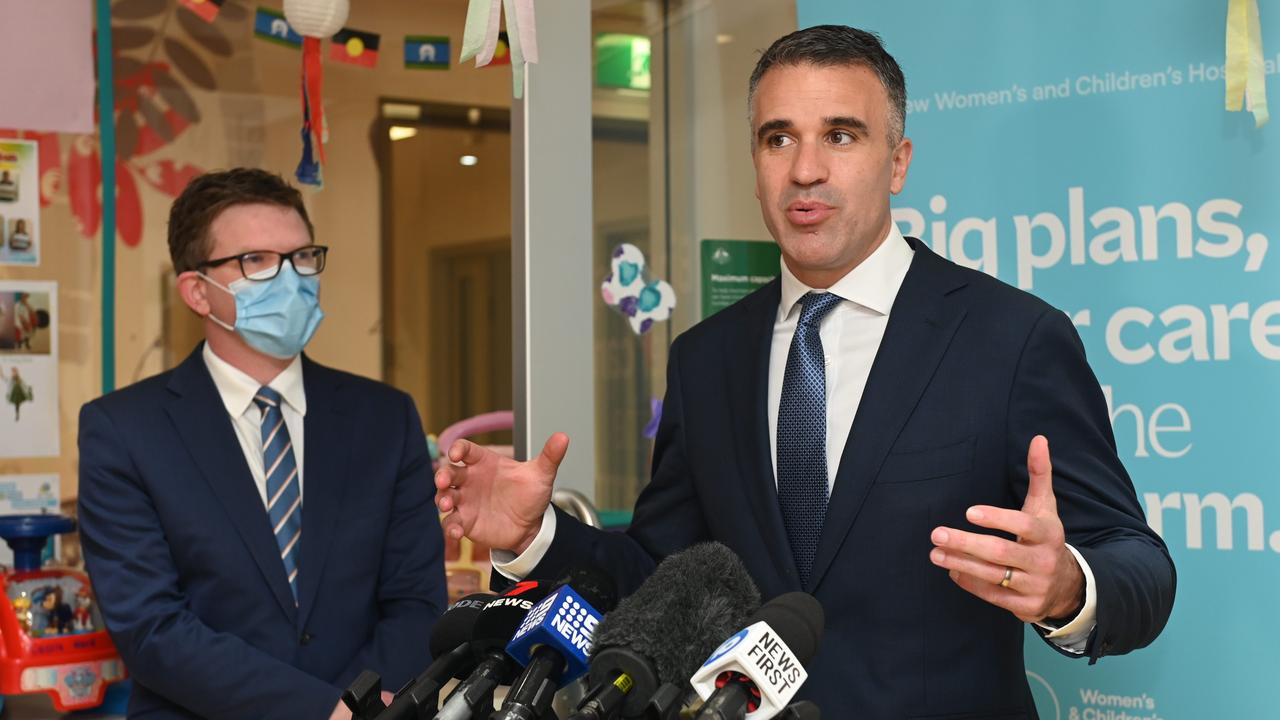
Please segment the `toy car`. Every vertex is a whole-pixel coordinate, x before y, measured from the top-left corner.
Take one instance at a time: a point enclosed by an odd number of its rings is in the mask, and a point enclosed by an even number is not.
[[[101,706],[108,686],[125,679],[126,671],[107,632],[95,604],[88,578],[83,572],[57,567],[41,568],[41,554],[49,536],[75,530],[75,521],[59,514],[0,516],[0,534],[14,552],[14,568],[0,571],[0,584],[9,602],[0,609],[0,695],[43,693],[49,695],[56,710],[63,712]]]

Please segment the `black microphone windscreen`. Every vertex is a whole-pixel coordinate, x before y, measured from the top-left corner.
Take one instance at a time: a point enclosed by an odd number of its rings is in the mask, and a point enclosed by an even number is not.
[[[516,631],[532,606],[550,594],[558,585],[546,582],[524,581],[516,585],[504,595],[490,600],[480,613],[475,623],[471,639],[477,652],[482,653],[488,650],[505,647]]]
[[[759,592],[738,556],[723,544],[713,542],[696,545],[665,558],[646,581],[602,620],[595,633],[594,654],[609,646],[629,647],[651,660],[660,681],[683,685],[706,658],[727,638],[742,628],[761,602]]]
[[[784,709],[783,713],[778,716],[787,720],[821,720],[821,713],[817,705],[810,701],[802,701],[793,704]]]
[[[764,604],[751,618],[747,624],[763,621],[767,623],[790,649],[800,663],[807,665],[817,651],[825,620],[823,608],[817,599],[806,593],[797,591],[783,594]]]
[[[439,658],[472,639],[475,625],[483,607],[496,596],[489,593],[474,593],[460,599],[446,610],[437,621],[432,633],[429,645],[432,657]]]
[[[618,604],[618,596],[617,585],[613,578],[597,565],[584,563],[571,568],[561,583],[571,588],[601,614],[611,612]]]

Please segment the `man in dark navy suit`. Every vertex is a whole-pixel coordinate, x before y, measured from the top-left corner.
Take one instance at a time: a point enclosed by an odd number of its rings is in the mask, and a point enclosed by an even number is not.
[[[846,27],[821,25],[780,38],[760,59],[750,82],[751,145],[761,212],[782,253],[781,278],[677,337],[670,350],[664,409],[656,442],[651,481],[638,500],[626,534],[593,531],[550,507],[547,499],[569,439],[555,434],[537,459],[517,464],[462,440],[448,451],[456,466],[437,471],[436,485],[447,532],[495,547],[495,566],[505,577],[556,577],[572,560],[588,558],[612,570],[624,588],[635,588],[661,558],[700,541],[719,540],[739,553],[766,598],[797,589],[814,594],[827,610],[824,638],[801,693],[833,716],[857,718],[1035,718],[1023,664],[1024,622],[1066,655],[1095,659],[1139,648],[1153,641],[1168,619],[1174,594],[1175,570],[1162,540],[1146,526],[1129,478],[1117,456],[1105,401],[1068,317],[1034,297],[938,257],[916,239],[902,238],[890,217],[890,197],[903,189],[913,152],[904,130],[906,95],[902,71],[873,34]]]
[[[338,696],[362,669],[380,672],[388,687],[398,687],[429,664],[428,636],[445,603],[442,536],[432,500],[429,451],[414,404],[405,394],[376,382],[318,365],[301,353],[321,320],[317,279],[326,266],[327,248],[317,244],[301,195],[278,176],[260,170],[238,169],[197,177],[170,210],[169,243],[181,298],[204,321],[205,341],[177,368],[86,404],[80,413],[80,520],[85,559],[106,625],[134,680],[130,718],[351,718]]]

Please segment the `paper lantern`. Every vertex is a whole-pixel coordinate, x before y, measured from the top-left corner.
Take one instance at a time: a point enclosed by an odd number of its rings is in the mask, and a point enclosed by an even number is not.
[[[322,62],[320,50],[321,40],[332,36],[342,28],[349,14],[349,0],[285,0],[283,9],[286,19],[294,30],[303,37],[302,92],[303,117],[302,138],[302,157],[295,174],[300,183],[318,186],[322,184],[320,166],[325,160],[324,144],[326,139],[322,100]],[[312,154],[313,137],[319,161]]]
[[[350,10],[349,0],[284,0],[283,8],[286,19],[296,32],[303,36],[323,39],[330,37],[340,30],[346,22]]]

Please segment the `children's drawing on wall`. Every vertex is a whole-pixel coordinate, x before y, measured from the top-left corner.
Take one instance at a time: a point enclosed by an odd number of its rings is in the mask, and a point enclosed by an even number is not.
[[[0,264],[35,266],[39,264],[40,255],[39,209],[40,197],[38,146],[34,141],[6,140],[0,141]]]
[[[0,396],[5,401],[0,410],[0,457],[38,457],[55,456],[59,453],[57,321],[57,284],[52,282],[0,281]]]

